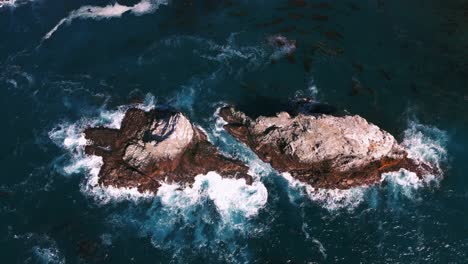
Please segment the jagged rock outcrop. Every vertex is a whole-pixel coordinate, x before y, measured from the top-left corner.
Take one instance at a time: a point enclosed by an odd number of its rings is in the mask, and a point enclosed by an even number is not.
[[[247,174],[248,168],[239,161],[228,158],[219,153],[216,147],[211,144],[202,130],[191,123],[182,113],[166,109],[158,109],[147,112],[134,108],[127,111],[119,129],[113,129],[101,127],[95,128],[89,128],[85,130],[85,136],[89,143],[85,149],[86,154],[101,156],[103,160],[103,165],[99,173],[99,183],[107,186],[136,188],[140,191],[148,191],[155,192],[160,185],[161,179],[169,182],[192,183],[196,175],[215,171],[226,177],[244,178],[250,183],[252,178]]]
[[[402,168],[415,172],[420,176],[429,173],[436,173],[436,169],[425,163],[408,158],[407,152],[395,139],[392,135],[376,126],[367,122],[364,118],[356,115],[352,116],[310,115],[299,112],[296,116],[292,116],[286,112],[282,112],[272,117],[259,117],[254,120],[231,107],[224,107],[219,110],[219,114],[227,123],[224,127],[230,134],[247,145],[264,161],[280,172],[288,172],[295,178],[316,187],[325,188],[347,188],[359,185],[375,184],[381,180],[380,175],[385,172],[396,171]]]

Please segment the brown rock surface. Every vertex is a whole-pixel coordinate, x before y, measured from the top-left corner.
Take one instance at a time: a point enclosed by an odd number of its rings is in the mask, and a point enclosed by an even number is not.
[[[230,134],[247,145],[264,161],[280,172],[289,172],[294,178],[318,188],[338,188],[343,189],[355,186],[374,184],[380,181],[382,173],[393,171],[397,171],[402,168],[415,172],[419,176],[438,173],[437,169],[421,161],[409,159],[405,149],[387,132],[368,122],[363,118],[357,115],[353,116],[309,115],[299,113],[295,116],[290,116],[287,112],[282,112],[272,117],[259,117],[254,120],[231,107],[224,107],[220,109],[219,114],[227,123],[224,127]]]
[[[149,191],[154,192],[159,188],[161,179],[169,182],[192,183],[196,175],[216,171],[224,177],[244,178],[250,183],[252,178],[247,174],[248,168],[239,161],[228,158],[220,154],[215,146],[210,143],[202,130],[194,126],[182,113],[169,110],[152,110],[148,112],[134,108],[127,111],[119,129],[113,129],[101,127],[85,129],[85,136],[89,143],[85,149],[86,154],[101,156],[103,160],[103,164],[99,173],[99,183],[107,186],[136,188],[140,191]]]

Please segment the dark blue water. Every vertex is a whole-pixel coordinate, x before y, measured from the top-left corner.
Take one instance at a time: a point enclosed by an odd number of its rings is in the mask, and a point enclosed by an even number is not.
[[[3,119],[0,131],[0,258],[3,263],[466,263],[468,258],[468,165],[467,161],[468,133],[468,4],[464,1],[419,0],[279,1],[198,1],[172,0],[84,1],[26,0],[6,3],[0,9],[0,107]],[[340,192],[308,189],[279,175],[221,129],[215,114],[217,107],[223,103],[232,103],[252,115],[269,114],[280,110],[294,96],[311,96],[353,114],[358,114],[388,131],[409,147],[413,154],[435,162],[445,171],[443,176],[418,180],[407,173],[387,174],[383,186]],[[100,161],[83,155],[81,130],[88,125],[118,126],[126,105],[148,108],[161,103],[168,103],[178,108],[208,132],[212,141],[228,155],[240,158],[250,166],[256,180],[252,187],[238,181],[225,181],[215,174],[200,176],[192,187],[177,191],[175,186],[167,185],[154,197],[138,197],[130,191],[102,189],[92,183]],[[293,58],[268,41],[274,35],[297,41]]]

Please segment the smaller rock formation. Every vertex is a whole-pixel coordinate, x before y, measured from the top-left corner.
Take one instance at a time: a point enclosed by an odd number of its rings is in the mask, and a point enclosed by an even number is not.
[[[436,169],[420,161],[410,159],[405,149],[387,132],[368,122],[360,116],[335,116],[320,114],[308,115],[299,110],[296,116],[292,116],[286,112],[282,112],[272,117],[259,117],[254,120],[231,107],[220,108],[219,114],[227,123],[224,127],[230,134],[247,145],[264,161],[280,172],[288,172],[295,178],[314,187],[327,188],[349,188],[354,186],[374,184],[380,181],[382,172],[398,171],[401,167],[416,172],[419,176],[429,173],[437,173]]]
[[[268,42],[274,47],[276,48],[276,51],[272,54],[271,58],[273,63],[278,60],[284,57],[286,57],[290,63],[294,63],[295,59],[294,54],[296,50],[296,41],[294,40],[290,40],[283,36],[279,35],[275,35],[268,38]]]
[[[248,168],[239,161],[222,156],[215,147],[208,140],[206,135],[201,129],[194,126],[182,113],[166,109],[158,109],[147,112],[134,108],[127,111],[119,129],[113,129],[102,127],[86,129],[84,133],[90,144],[85,147],[86,154],[101,156],[103,160],[103,164],[99,173],[99,183],[107,186],[135,188],[142,192],[147,191],[155,192],[160,185],[160,181],[165,180],[169,182],[192,183],[196,175],[215,171],[225,177],[244,178],[250,183],[252,179],[247,174]]]

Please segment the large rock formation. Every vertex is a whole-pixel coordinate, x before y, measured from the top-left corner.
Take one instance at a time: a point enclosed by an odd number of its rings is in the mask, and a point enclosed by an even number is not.
[[[231,107],[220,108],[219,114],[227,123],[224,127],[230,134],[247,145],[264,161],[280,172],[288,172],[295,178],[316,187],[325,188],[348,188],[353,186],[373,184],[380,181],[382,172],[396,171],[402,168],[415,172],[420,176],[427,173],[436,173],[436,169],[420,161],[410,159],[404,148],[387,132],[368,122],[360,116],[349,116],[313,115],[300,112],[295,116],[282,112],[272,117],[259,117],[254,120]]]
[[[127,111],[119,129],[113,129],[101,127],[95,128],[89,128],[85,130],[85,137],[91,143],[85,147],[86,154],[101,156],[104,162],[99,174],[99,183],[107,186],[136,188],[140,191],[156,191],[162,180],[181,183],[192,183],[196,175],[205,174],[210,171],[215,171],[226,177],[244,178],[251,183],[251,178],[247,174],[248,168],[239,161],[230,159],[220,154],[216,148],[208,140],[204,132],[195,126],[181,113],[166,109],[152,110],[148,112],[134,108]]]

